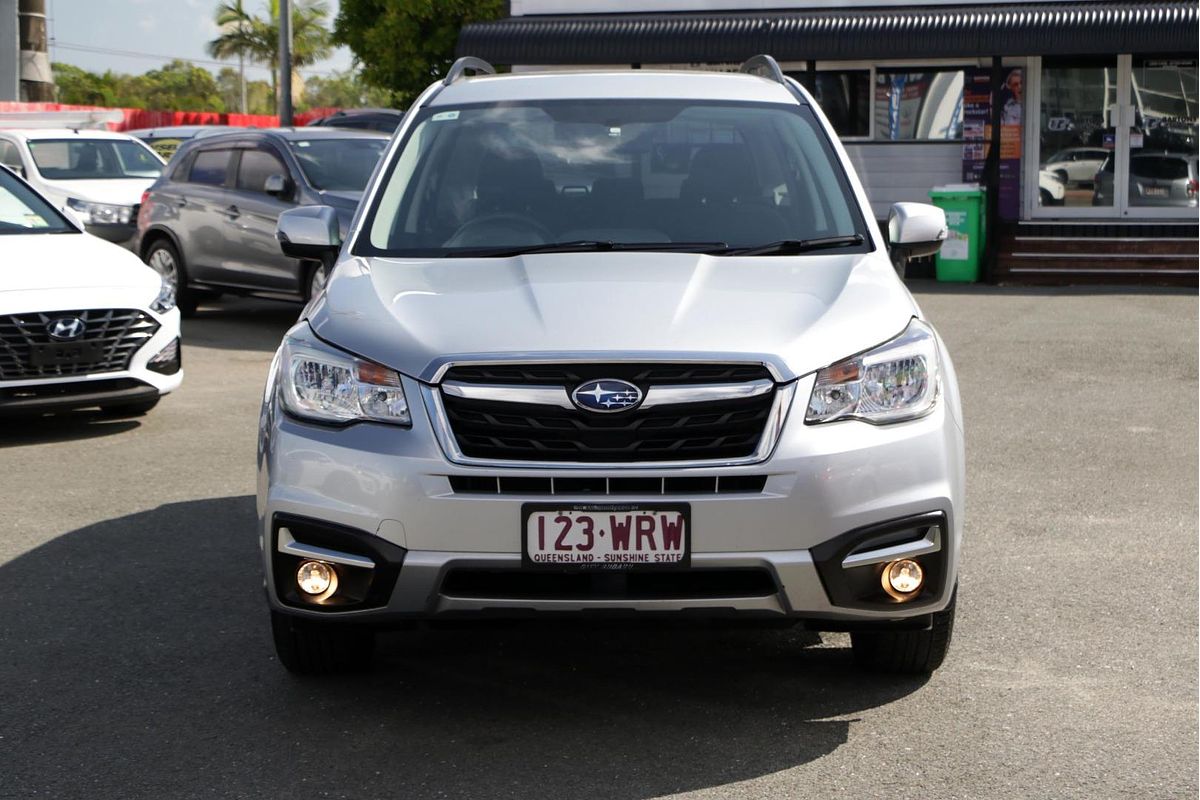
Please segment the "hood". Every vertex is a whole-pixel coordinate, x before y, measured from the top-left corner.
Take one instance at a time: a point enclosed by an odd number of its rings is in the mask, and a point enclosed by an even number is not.
[[[323,202],[328,205],[338,209],[347,209],[351,211],[355,210],[361,198],[363,192],[323,190],[320,193]]]
[[[0,302],[8,303],[14,293],[80,290],[123,290],[140,306],[153,300],[161,286],[161,278],[129,251],[88,234],[63,233],[59,234],[30,234],[0,235]]]
[[[42,184],[47,188],[63,196],[91,202],[132,206],[140,203],[142,195],[157,179],[151,178],[133,178],[127,179],[77,180],[42,180]]]
[[[772,364],[783,379],[795,378],[899,335],[918,308],[883,253],[740,258],[676,253],[613,253],[541,254],[502,259],[395,260],[354,258],[339,265],[326,291],[310,310],[310,324],[322,339],[427,382],[444,362],[467,359],[552,357],[754,360]]]

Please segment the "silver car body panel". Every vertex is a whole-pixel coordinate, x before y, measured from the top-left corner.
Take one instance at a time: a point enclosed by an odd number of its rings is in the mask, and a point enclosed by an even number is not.
[[[833,605],[817,573],[811,549],[845,532],[895,519],[938,511],[946,516],[946,537],[938,541],[950,577],[956,575],[963,529],[964,471],[962,419],[953,363],[940,345],[940,394],[931,414],[887,426],[852,420],[806,426],[803,417],[819,369],[892,339],[921,311],[893,269],[877,225],[866,225],[873,252],[852,254],[832,251],[799,256],[723,257],[700,254],[623,252],[538,254],[505,258],[400,259],[350,256],[368,209],[379,194],[382,165],[366,192],[329,285],[289,335],[316,338],[399,371],[413,417],[411,429],[368,423],[333,428],[297,421],[283,412],[274,389],[274,367],[265,394],[260,431],[258,508],[270,603],[293,614],[329,617],[330,613],[282,605],[270,570],[273,519],[278,513],[313,518],[371,533],[408,550],[389,604],[383,608],[337,612],[334,616],[381,620],[474,611],[717,610],[848,620],[888,619],[940,609],[949,603],[954,581],[947,580],[932,604],[851,610]],[[439,410],[442,378],[452,363],[683,362],[764,364],[786,397],[773,446],[746,463],[596,465],[469,461],[460,457]],[[526,502],[600,503],[596,496],[455,493],[450,477],[610,478],[617,475],[649,478],[766,476],[761,492],[735,495],[620,495],[620,503],[689,502],[692,566],[767,568],[780,590],[772,596],[658,600],[481,598],[444,595],[440,579],[456,567],[518,567],[521,563],[521,507]],[[826,129],[864,220],[874,219],[867,197],[828,121],[804,91],[750,75],[635,72],[483,77],[430,87],[409,110],[380,165],[393,160],[421,106],[543,98],[686,97],[795,104],[797,91]]]

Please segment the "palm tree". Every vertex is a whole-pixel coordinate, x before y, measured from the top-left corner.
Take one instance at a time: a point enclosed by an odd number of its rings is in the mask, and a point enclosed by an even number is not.
[[[268,16],[264,18],[246,13],[241,0],[226,0],[218,6],[216,21],[222,28],[222,34],[208,43],[209,52],[216,58],[226,58],[234,55],[269,66],[271,70],[272,97],[277,97],[279,21],[279,0],[269,0],[267,7]],[[292,4],[292,72],[328,57],[332,51],[331,34],[326,24],[329,16],[329,6],[322,0],[296,0]]]
[[[247,94],[244,65],[246,57],[256,58],[256,42],[252,34],[254,19],[246,12],[242,0],[219,3],[214,20],[223,33],[207,44],[208,53],[216,58],[221,59],[236,55],[238,60],[240,95],[240,113],[247,114]]]

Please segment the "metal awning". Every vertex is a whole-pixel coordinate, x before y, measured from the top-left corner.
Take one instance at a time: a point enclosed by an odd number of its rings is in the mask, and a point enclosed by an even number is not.
[[[659,13],[512,17],[498,22],[469,24],[461,32],[457,48],[459,55],[474,55],[499,64],[622,64],[737,63],[756,53],[768,53],[787,61],[918,58],[1135,53],[1197,53],[1197,2],[1152,2],[1088,2],[979,5],[721,13]]]

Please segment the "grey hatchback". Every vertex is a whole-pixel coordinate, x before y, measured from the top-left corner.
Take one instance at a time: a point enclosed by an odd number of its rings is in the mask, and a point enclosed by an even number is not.
[[[319,291],[326,279],[327,265],[283,256],[275,237],[276,220],[283,211],[301,206],[328,206],[335,209],[343,232],[347,231],[362,192],[388,142],[387,136],[371,132],[303,128],[239,132],[194,139],[182,145],[163,174],[143,196],[138,216],[137,253],[176,287],[179,308],[186,315],[194,312],[200,301],[223,293],[246,294],[289,300],[306,300]]]

